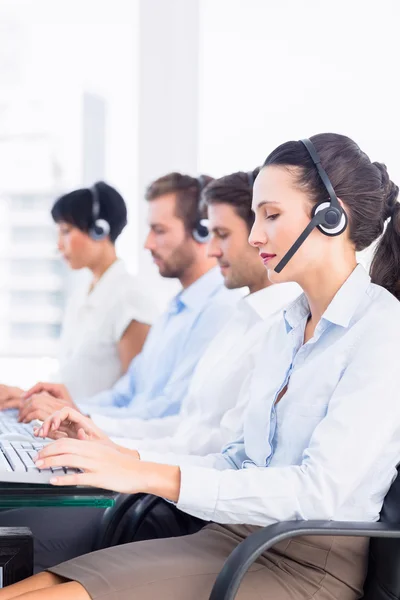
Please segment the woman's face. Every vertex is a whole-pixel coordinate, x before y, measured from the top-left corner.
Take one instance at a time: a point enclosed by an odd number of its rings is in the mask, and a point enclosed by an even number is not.
[[[279,274],[274,271],[274,269],[309,223],[311,218],[312,206],[305,192],[296,187],[296,173],[295,168],[286,168],[279,166],[267,166],[261,170],[254,184],[252,208],[255,214],[255,222],[249,237],[249,243],[257,248],[268,272],[269,281],[276,283],[280,282],[293,281],[301,284],[310,269],[317,270],[322,267],[326,268],[326,259],[329,262],[335,244],[334,239],[324,235],[315,228],[306,240]]]
[[[98,244],[85,233],[76,227],[68,223],[60,222],[58,225],[58,249],[69,266],[74,270],[88,267],[95,262],[98,248]]]

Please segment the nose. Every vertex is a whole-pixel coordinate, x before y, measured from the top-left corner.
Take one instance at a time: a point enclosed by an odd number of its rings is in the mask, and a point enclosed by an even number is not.
[[[64,245],[62,235],[58,235],[57,240],[57,247],[60,252],[62,252],[64,249]]]
[[[212,235],[210,240],[208,244],[207,253],[208,257],[211,258],[220,258],[223,254],[217,238],[215,237],[217,236]]]
[[[145,241],[144,246],[145,249],[150,251],[154,250],[155,245],[154,244],[154,236],[152,231],[150,230],[147,236]]]
[[[256,218],[253,225],[249,235],[248,241],[251,246],[258,248],[266,245],[268,241],[268,237],[263,227],[263,222],[260,218]]]

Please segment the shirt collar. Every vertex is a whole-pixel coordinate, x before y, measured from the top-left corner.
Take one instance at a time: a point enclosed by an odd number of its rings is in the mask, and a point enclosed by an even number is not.
[[[223,278],[220,272],[219,268],[215,267],[207,272],[187,288],[183,290],[176,296],[172,300],[169,307],[169,312],[179,313],[185,307],[190,309],[197,310],[202,309],[210,297],[219,289],[223,286]]]
[[[348,326],[370,282],[370,277],[361,264],[359,263],[338,291],[322,316],[325,321],[344,327]],[[303,319],[309,315],[310,311],[309,305],[304,292],[300,297],[293,302],[284,312],[284,316],[286,327],[288,332],[298,326]]]
[[[273,285],[248,295],[242,299],[241,304],[249,306],[263,321],[275,313],[281,310],[295,298],[301,294],[301,288],[295,283],[282,283]]]
[[[109,296],[110,292],[114,286],[118,286],[118,280],[121,274],[125,272],[125,264],[118,258],[103,274],[91,292],[86,292],[85,303],[86,305],[92,307],[96,307],[104,302],[104,298]]]

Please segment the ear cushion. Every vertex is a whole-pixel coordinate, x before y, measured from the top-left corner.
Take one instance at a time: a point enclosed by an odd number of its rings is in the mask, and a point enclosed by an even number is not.
[[[102,219],[97,219],[94,224],[94,227],[90,230],[89,235],[95,240],[101,240],[105,238],[109,235],[110,231],[110,226],[108,222],[106,220]]]
[[[208,243],[210,239],[210,233],[208,227],[207,228],[208,221],[207,219],[203,219],[197,224],[196,228],[192,231],[192,235],[195,240],[199,243]]]
[[[328,228],[321,224],[317,225],[317,228],[324,234],[331,237],[336,236],[342,234],[345,230],[347,226],[348,222],[347,216],[344,210],[342,210],[340,220],[337,226],[333,228]],[[325,202],[321,202],[315,205],[312,211],[312,218],[319,212],[325,209],[329,209],[331,206],[330,202],[326,201]]]

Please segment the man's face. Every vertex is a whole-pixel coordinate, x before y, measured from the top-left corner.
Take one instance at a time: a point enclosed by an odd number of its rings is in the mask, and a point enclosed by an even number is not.
[[[154,200],[149,201],[148,222],[150,229],[145,244],[145,248],[151,252],[153,259],[159,270],[161,276],[169,278],[180,278],[186,269],[192,265],[195,258],[195,242],[185,229],[183,221],[176,214],[176,206],[175,193],[166,194]]]
[[[216,203],[208,207],[209,226],[212,236],[208,250],[208,255],[217,259],[227,289],[234,289],[251,285],[255,281],[261,279],[265,273],[265,269],[256,249],[251,247],[248,242],[249,231],[246,222],[239,216],[230,204]]]

